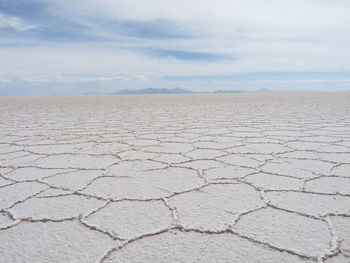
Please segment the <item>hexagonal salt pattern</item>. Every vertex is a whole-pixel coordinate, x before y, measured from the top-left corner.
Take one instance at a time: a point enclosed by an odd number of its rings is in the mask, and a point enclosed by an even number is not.
[[[115,96],[14,97],[0,97],[0,263],[34,262],[43,263],[50,262],[119,262],[227,262],[270,263],[291,262],[350,263],[350,97],[349,93],[309,94],[258,94]]]

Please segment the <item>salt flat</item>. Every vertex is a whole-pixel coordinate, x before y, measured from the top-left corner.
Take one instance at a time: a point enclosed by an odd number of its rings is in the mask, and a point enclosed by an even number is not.
[[[277,93],[269,94],[73,96],[41,97],[0,97],[0,263],[28,262],[286,262],[320,262],[333,263],[350,262],[350,93]]]

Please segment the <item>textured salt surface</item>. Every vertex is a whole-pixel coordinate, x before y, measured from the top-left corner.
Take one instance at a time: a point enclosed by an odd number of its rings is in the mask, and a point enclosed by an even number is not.
[[[350,93],[304,94],[146,95],[130,96],[0,97],[0,263],[27,262],[188,262],[309,262],[350,263]]]

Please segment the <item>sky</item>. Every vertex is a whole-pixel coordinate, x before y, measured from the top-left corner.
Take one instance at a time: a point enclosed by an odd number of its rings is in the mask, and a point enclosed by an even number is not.
[[[196,91],[235,90],[253,91],[260,89],[268,89],[276,91],[350,91],[350,0],[344,0],[140,0],[0,0],[0,95],[98,94],[113,93],[124,89],[165,88],[181,88]]]

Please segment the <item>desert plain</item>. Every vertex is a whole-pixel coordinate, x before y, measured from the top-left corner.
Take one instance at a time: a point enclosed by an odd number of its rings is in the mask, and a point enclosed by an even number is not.
[[[81,262],[111,263],[116,262],[261,262],[276,263],[285,262],[308,263],[312,262],[339,263],[350,263],[350,92],[338,93],[300,93],[168,95],[132,95],[25,97],[0,97],[0,263]]]

